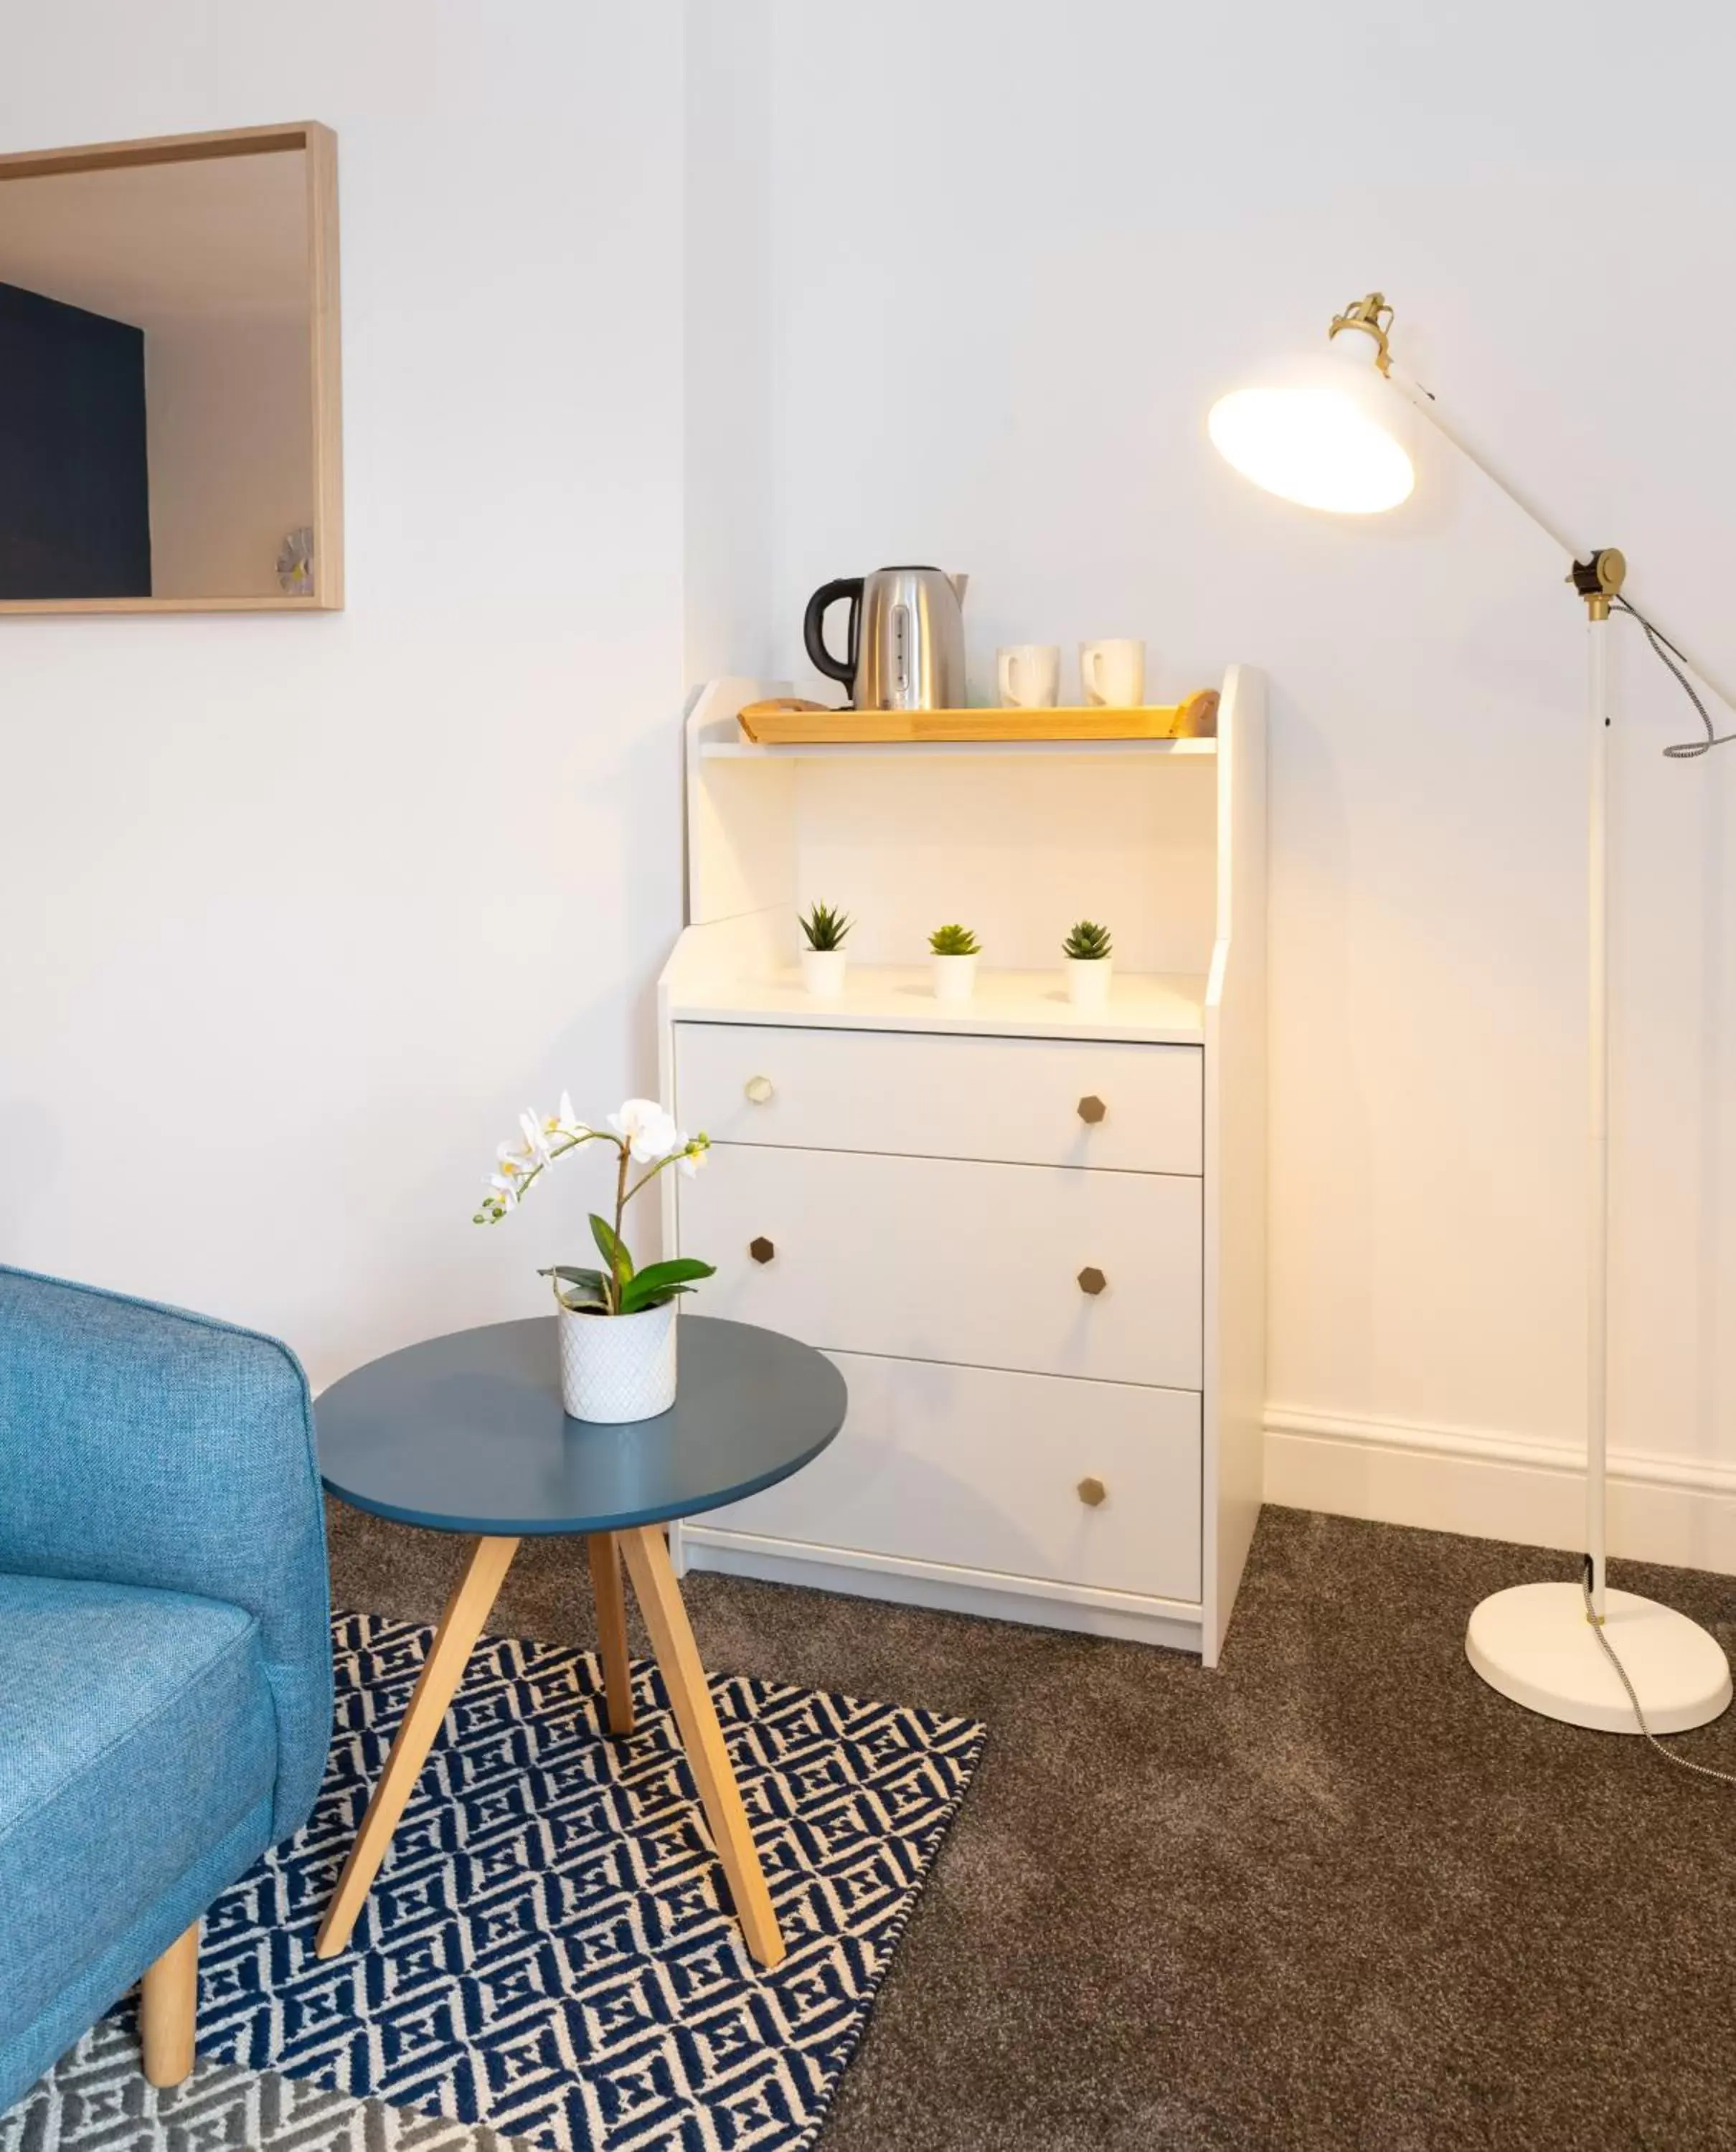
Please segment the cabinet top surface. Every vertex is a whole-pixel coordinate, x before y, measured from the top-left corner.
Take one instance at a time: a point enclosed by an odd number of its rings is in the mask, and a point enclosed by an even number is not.
[[[798,967],[768,968],[761,977],[722,972],[711,975],[698,966],[679,967],[669,984],[668,1016],[674,1020],[775,1023],[815,1028],[1119,1040],[1152,1043],[1201,1044],[1205,1037],[1206,977],[1190,974],[1117,974],[1107,1006],[1099,1012],[1073,1007],[1058,971],[982,970],[972,1000],[959,1004],[937,1000],[927,966],[851,966],[842,996],[824,1000],[806,993]]]

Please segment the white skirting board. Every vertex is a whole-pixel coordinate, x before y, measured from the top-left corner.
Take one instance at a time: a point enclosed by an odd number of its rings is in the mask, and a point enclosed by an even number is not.
[[[1582,1454],[1572,1448],[1513,1437],[1327,1415],[1268,1405],[1266,1418],[1264,1500],[1272,1504],[1577,1552],[1583,1549],[1585,1508]],[[1612,1556],[1736,1575],[1736,1466],[1611,1450],[1609,1476],[1609,1547]]]

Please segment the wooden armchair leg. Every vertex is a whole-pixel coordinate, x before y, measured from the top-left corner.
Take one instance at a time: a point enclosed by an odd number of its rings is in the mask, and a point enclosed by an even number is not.
[[[196,1921],[144,1972],[141,1987],[140,2022],[145,2073],[150,2083],[165,2088],[179,2084],[190,2073],[195,2058],[199,1925]]]

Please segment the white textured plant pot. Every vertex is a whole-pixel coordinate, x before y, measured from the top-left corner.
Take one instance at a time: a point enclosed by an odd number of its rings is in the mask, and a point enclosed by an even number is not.
[[[974,992],[977,959],[975,955],[935,955],[931,957],[935,998],[944,1002],[969,1002]]]
[[[847,952],[842,949],[823,951],[805,949],[801,953],[801,967],[804,988],[810,997],[834,1000],[841,997],[845,987]]]
[[[1086,958],[1069,957],[1065,960],[1069,998],[1074,1007],[1081,1010],[1100,1011],[1107,1005],[1110,992],[1113,960],[1109,958]]]
[[[636,1314],[612,1317],[558,1310],[563,1406],[568,1416],[602,1423],[623,1423],[655,1417],[669,1409],[674,1401],[677,1384],[676,1303],[673,1302]]]

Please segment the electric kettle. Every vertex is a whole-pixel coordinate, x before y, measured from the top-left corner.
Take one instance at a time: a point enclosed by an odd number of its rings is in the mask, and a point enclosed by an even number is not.
[[[810,596],[805,615],[804,636],[807,655],[817,670],[845,685],[857,710],[926,710],[962,708],[966,699],[965,653],[962,607],[968,578],[928,566],[906,566],[881,568],[864,577],[841,578],[825,584]],[[846,657],[840,659],[828,648],[825,637],[825,614],[832,602],[850,600]]]

